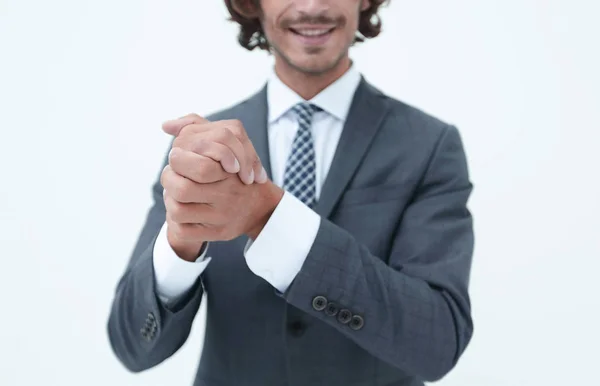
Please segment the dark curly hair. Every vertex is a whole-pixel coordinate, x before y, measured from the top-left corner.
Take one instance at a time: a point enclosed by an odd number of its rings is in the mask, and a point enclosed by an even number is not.
[[[230,14],[230,21],[234,21],[240,25],[240,30],[238,36],[238,41],[242,47],[251,50],[257,48],[269,51],[269,44],[267,40],[258,17],[247,17],[239,11],[248,10],[248,14],[253,14],[260,6],[260,0],[225,0],[226,6]],[[364,41],[368,38],[374,38],[380,34],[382,26],[381,20],[378,14],[379,8],[390,0],[371,0],[371,4],[369,8],[361,12],[359,22],[358,31],[355,38],[354,43],[359,43]]]

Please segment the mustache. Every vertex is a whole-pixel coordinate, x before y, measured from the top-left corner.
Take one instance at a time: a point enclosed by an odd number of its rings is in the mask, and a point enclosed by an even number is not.
[[[335,17],[330,16],[325,14],[313,15],[303,14],[297,18],[293,19],[288,19],[282,20],[281,25],[284,28],[289,28],[296,24],[312,24],[317,25],[328,24],[332,24],[342,26],[345,24],[345,18],[341,16]]]

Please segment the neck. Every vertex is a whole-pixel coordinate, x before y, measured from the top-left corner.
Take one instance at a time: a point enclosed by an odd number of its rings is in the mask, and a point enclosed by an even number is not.
[[[351,66],[351,61],[348,56],[339,62],[334,68],[322,73],[311,73],[303,72],[298,69],[292,67],[280,60],[275,60],[275,71],[280,80],[305,100],[310,100],[342,76]]]

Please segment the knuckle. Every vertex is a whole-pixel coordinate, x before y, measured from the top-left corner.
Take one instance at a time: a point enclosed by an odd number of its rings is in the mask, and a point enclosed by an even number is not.
[[[173,185],[173,187],[169,193],[176,201],[183,202],[187,201],[190,195],[191,186],[186,179],[181,178],[176,181]]]
[[[193,173],[195,174],[194,177],[195,180],[200,182],[201,183],[208,183],[209,179],[210,173],[203,168],[199,168]]]
[[[189,138],[189,137],[202,132],[206,131],[206,124],[207,122],[201,118],[198,120],[194,119],[192,122],[186,125],[181,129],[180,134],[178,137]]]
[[[172,168],[174,165],[174,163],[176,163],[181,153],[180,152],[180,148],[176,147],[173,147],[170,151],[168,155],[168,163]]]
[[[159,181],[161,186],[164,188],[162,189],[166,189],[166,185],[165,187],[166,181],[166,172],[168,167],[169,169],[169,165],[167,164],[163,169],[160,175]]]
[[[228,122],[228,126],[229,126],[231,131],[237,134],[243,132],[243,126],[242,122],[238,119],[233,119]]]
[[[224,126],[215,131],[214,135],[217,142],[226,143],[227,143],[236,136],[234,134],[229,127]]]
[[[172,145],[172,149],[179,148],[185,148],[185,145],[188,140],[189,142],[188,138],[181,134],[184,134],[184,130],[188,127],[186,126],[180,131],[180,135],[176,137],[173,141]]]
[[[184,126],[183,126],[179,132],[179,134],[176,138],[176,140],[179,139],[181,143],[185,138],[186,138],[188,133],[189,133],[191,128],[194,125],[189,124]]]
[[[243,140],[245,137],[245,131],[243,125],[241,121],[237,119],[234,119],[227,121],[224,127],[231,135],[239,139],[239,140]]]
[[[208,181],[213,173],[215,166],[215,162],[205,157],[203,157],[199,162],[198,168],[195,168],[195,178],[200,181]]]
[[[161,174],[160,178],[160,182],[164,189],[167,189],[172,187],[172,181],[173,175],[171,166],[168,163],[164,168]]]
[[[200,136],[198,136],[194,139],[191,150],[196,153],[198,154],[202,154],[207,151],[207,150],[210,146],[210,142],[206,139]]]
[[[229,156],[230,158],[231,151],[227,151],[229,150],[224,146],[215,146],[213,151],[211,155],[215,161],[221,161],[226,160]]]
[[[221,146],[219,150],[221,153],[223,157],[231,157],[232,159],[236,157],[234,150],[229,147],[225,146]]]
[[[182,128],[177,138],[183,143],[186,143],[183,141],[187,141],[190,136],[195,132],[198,126],[199,125],[191,123],[182,127]]]
[[[185,216],[186,212],[185,205],[181,203],[175,201],[170,204],[168,210],[170,217],[173,221],[177,223],[181,223],[185,222]]]

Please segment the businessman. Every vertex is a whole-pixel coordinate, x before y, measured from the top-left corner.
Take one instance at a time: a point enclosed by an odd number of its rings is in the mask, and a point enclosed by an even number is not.
[[[163,123],[163,130],[174,137],[160,175],[153,187],[154,202],[126,269],[117,286],[108,324],[109,341],[118,358],[129,371],[143,371],[164,362],[185,343],[204,294],[207,302],[206,335],[194,385],[413,386],[441,379],[454,367],[470,341],[473,332],[468,287],[474,242],[472,218],[466,204],[472,191],[463,144],[458,129],[404,103],[387,96],[368,83],[349,57],[350,46],[378,36],[381,26],[377,14],[384,0],[226,0],[227,8],[240,27],[239,44],[248,49],[268,50],[274,57],[273,72],[263,88],[243,102],[205,118],[193,114]]]

